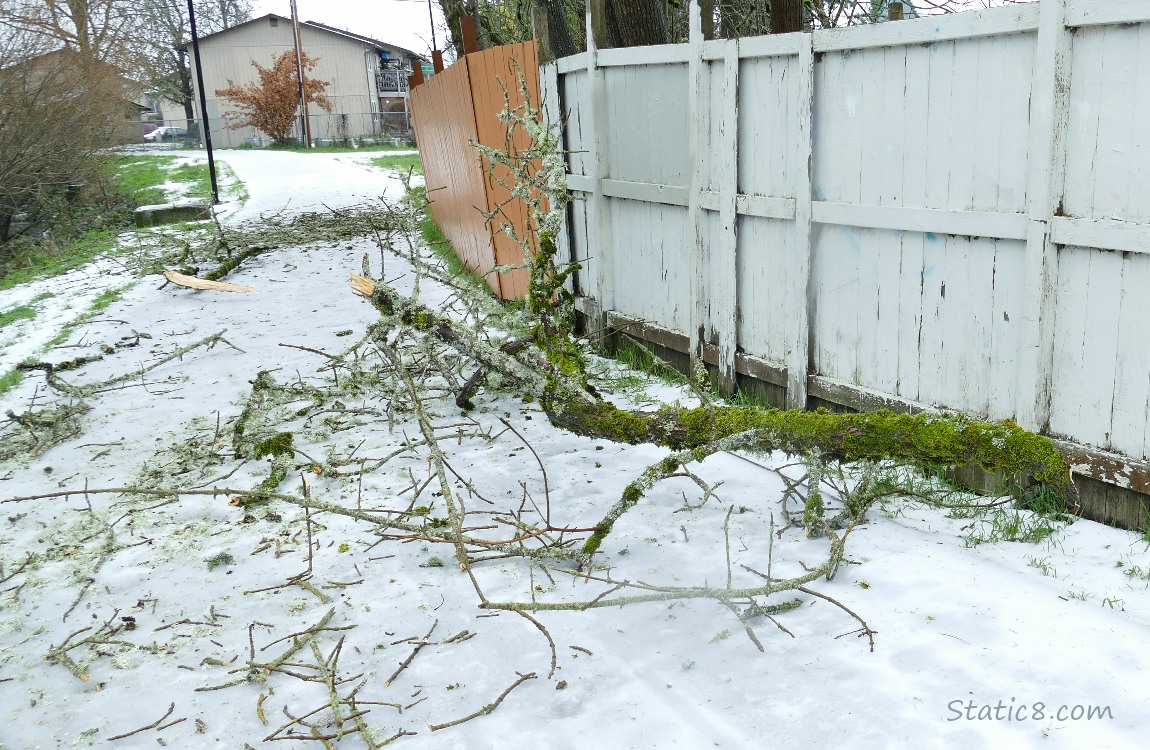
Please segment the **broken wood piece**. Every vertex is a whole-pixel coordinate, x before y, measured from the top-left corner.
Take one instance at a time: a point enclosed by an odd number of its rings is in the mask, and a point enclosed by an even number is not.
[[[174,271],[166,270],[162,273],[169,282],[185,287],[198,290],[207,290],[231,292],[256,292],[256,288],[231,283],[207,280],[184,274]]]
[[[361,296],[370,298],[375,291],[376,285],[372,280],[359,274],[351,273],[350,276],[351,280],[350,284],[354,293]]]

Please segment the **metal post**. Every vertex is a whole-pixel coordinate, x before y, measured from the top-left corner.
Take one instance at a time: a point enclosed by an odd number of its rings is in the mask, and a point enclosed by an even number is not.
[[[296,0],[291,0],[291,9],[293,29],[293,36],[297,61],[297,75],[299,86],[299,92],[302,108],[302,115],[303,121],[302,134],[305,140],[305,148],[311,149],[311,136],[308,107],[305,86],[304,69],[302,61],[302,42],[297,9]]]
[[[192,0],[187,0],[193,53],[195,60],[195,71],[200,105],[201,127],[207,152],[212,195],[212,205],[219,204],[219,192],[210,131],[200,55],[198,44],[198,36]]]

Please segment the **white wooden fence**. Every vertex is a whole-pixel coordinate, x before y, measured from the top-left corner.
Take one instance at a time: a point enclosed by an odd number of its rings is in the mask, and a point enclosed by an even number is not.
[[[615,327],[632,325],[717,364],[728,386],[742,372],[786,387],[788,406],[804,406],[811,396],[859,407],[948,408],[995,420],[1005,418],[1058,437],[1080,474],[1150,493],[1150,169],[1150,0],[1043,0],[1030,4],[854,28],[704,42],[695,11],[689,44],[623,49],[595,49],[544,67],[542,81],[547,117],[564,122],[570,186],[577,194],[567,239],[573,256],[586,261],[577,281],[587,309]]]

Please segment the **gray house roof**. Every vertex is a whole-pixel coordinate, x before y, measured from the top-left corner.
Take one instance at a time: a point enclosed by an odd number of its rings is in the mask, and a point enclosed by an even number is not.
[[[357,41],[366,45],[374,47],[378,50],[396,54],[405,57],[429,62],[428,58],[406,48],[376,39],[313,21],[303,21],[301,25],[317,30]],[[227,29],[200,37],[201,42],[221,36],[250,25],[265,21],[270,18],[275,18],[286,23],[290,24],[292,19],[276,14],[265,15],[231,27]],[[186,51],[190,44],[185,44],[178,48],[182,51]]]
[[[372,45],[382,50],[389,50],[396,51],[407,57],[428,61],[427,58],[412,51],[402,47],[348,31],[329,26],[315,21],[304,21],[301,25],[307,26],[350,38],[364,43]]]

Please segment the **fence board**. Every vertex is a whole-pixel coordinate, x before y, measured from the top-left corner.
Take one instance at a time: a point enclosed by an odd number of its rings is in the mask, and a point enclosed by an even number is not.
[[[1113,415],[1110,443],[1111,449],[1130,455],[1150,455],[1150,435],[1147,431],[1147,421],[1150,414],[1150,348],[1146,344],[1146,334],[1150,324],[1145,295],[1150,286],[1150,256],[1128,256],[1124,258],[1122,294],[1118,320],[1117,358],[1115,364]]]
[[[614,278],[621,280],[616,308],[620,313],[650,321],[672,330],[685,331],[690,317],[687,310],[690,298],[689,288],[691,277],[686,259],[688,249],[682,241],[689,231],[688,212],[683,208],[608,197],[606,201],[608,216],[606,241],[610,246],[627,248],[627,253],[613,253],[606,261],[612,264]]]
[[[819,52],[921,44],[935,44],[948,40],[995,36],[1033,30],[1038,26],[1038,2],[988,10],[927,17],[890,24],[885,23],[815,31],[813,37],[815,51]]]
[[[586,116],[590,106],[585,103],[587,82],[586,69],[561,75],[560,80],[560,89],[561,112],[554,122],[562,122],[567,152],[567,163],[569,172],[579,175],[587,175],[588,147]]]
[[[1101,448],[1108,447],[1110,440],[1118,331],[1121,297],[1111,290],[1120,289],[1123,261],[1119,254],[1083,248],[1065,247],[1059,253],[1059,288],[1056,302],[1057,318],[1061,329],[1055,343],[1051,412],[1051,430]]]
[[[478,142],[502,150],[507,140],[507,126],[498,117],[506,107],[515,108],[524,102],[523,89],[527,91],[533,106],[540,107],[539,68],[535,42],[497,47],[465,56],[472,87],[477,137]],[[528,223],[528,208],[521,200],[510,200],[508,170],[498,165],[492,171],[485,166],[485,174],[488,212],[501,206],[498,224],[493,222],[492,231],[496,264],[519,269],[499,274],[500,294],[504,299],[520,299],[526,295],[530,273],[523,267],[526,262],[523,249],[498,227],[506,222],[522,235]],[[518,129],[510,145],[516,151],[527,150],[531,141],[523,129]]]
[[[487,205],[486,191],[478,154],[469,144],[478,138],[471,106],[460,108],[458,102],[470,102],[470,81],[466,66],[455,65],[433,78],[434,82],[415,87],[410,91],[413,125],[418,142],[431,214],[468,268],[485,275],[495,265],[494,250],[482,216],[474,207]],[[499,292],[498,279],[490,275],[484,277],[494,291]]]
[[[794,253],[795,235],[791,222],[745,216],[740,218],[737,240],[736,294],[738,302],[737,339],[744,348],[771,362],[782,363],[787,362],[786,327],[788,317],[789,283],[795,271],[791,261]]]
[[[1150,167],[1150,152],[1147,148],[1144,121],[1137,120],[1135,109],[1143,115],[1149,114],[1146,103],[1137,101],[1136,93],[1150,91],[1150,85],[1143,81],[1150,72],[1150,37],[1145,27],[1121,28],[1107,26],[1078,30],[1075,40],[1076,54],[1086,58],[1076,69],[1071,92],[1066,207],[1068,213],[1095,218],[1125,218],[1144,221],[1150,218],[1150,194],[1132,192],[1138,175],[1137,187],[1146,187],[1145,175]]]
[[[523,236],[528,225],[526,209],[520,201],[507,201],[511,193],[500,182],[507,183],[507,169],[499,166],[490,174],[471,142],[502,150],[506,144],[507,128],[497,117],[510,101],[511,108],[523,102],[519,82],[520,70],[533,105],[540,107],[539,67],[534,42],[489,49],[468,55],[427,82],[413,88],[410,93],[414,129],[419,144],[431,214],[468,268],[483,276],[492,289],[506,299],[520,298],[526,293],[529,276],[524,266],[523,250],[499,227],[507,223]],[[520,131],[512,143],[516,149],[526,148],[530,140]],[[483,214],[499,209],[501,217],[489,226]],[[521,266],[502,274],[493,271],[496,266]],[[498,85],[503,80],[509,99]]]
[[[919,388],[920,334],[923,317],[922,296],[925,282],[924,275],[924,234],[903,231],[900,235],[900,262],[898,274],[899,298],[897,337],[897,387],[895,393],[918,401]]]
[[[1022,242],[998,241],[996,245],[992,275],[993,298],[990,318],[991,334],[989,344],[990,369],[989,383],[995,384],[990,390],[986,415],[990,419],[1011,419],[1017,412],[1017,389],[1008,386],[1013,383],[1017,373],[1023,300],[1024,258],[1025,248]]]
[[[741,156],[738,177],[738,193],[778,197],[794,197],[792,178],[797,148],[796,130],[790,125],[799,114],[791,109],[797,98],[796,77],[791,70],[797,65],[797,56],[789,57],[769,57],[743,61],[740,70],[740,85],[745,91],[757,93],[743,97],[739,110],[738,149]]]

